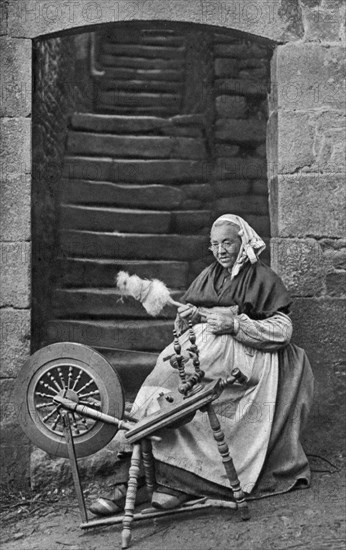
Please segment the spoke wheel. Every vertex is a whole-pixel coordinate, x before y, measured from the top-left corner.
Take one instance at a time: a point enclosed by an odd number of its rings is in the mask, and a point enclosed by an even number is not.
[[[124,398],[122,386],[117,373],[104,357],[93,349],[81,344],[63,342],[50,345],[34,353],[24,365],[19,375],[16,388],[20,422],[22,428],[33,443],[50,454],[62,457],[68,456],[63,430],[62,421],[58,405],[52,400],[56,396],[63,396],[77,403],[115,417],[121,420],[124,410]],[[87,456],[96,452],[107,444],[117,432],[117,427],[81,415],[75,412],[69,412],[74,443],[77,457]]]

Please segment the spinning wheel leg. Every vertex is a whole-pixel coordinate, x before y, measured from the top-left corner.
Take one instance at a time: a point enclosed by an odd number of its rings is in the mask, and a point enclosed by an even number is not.
[[[238,508],[239,508],[242,520],[246,520],[250,519],[250,515],[247,503],[245,499],[245,496],[241,488],[239,480],[231,457],[229,452],[229,448],[225,440],[224,434],[221,428],[221,426],[214,409],[211,403],[207,405],[206,409],[209,419],[210,425],[213,431],[213,435],[218,447],[219,452],[221,456],[234,496]]]
[[[125,549],[129,547],[131,540],[131,526],[133,519],[135,506],[135,502],[137,490],[138,478],[140,470],[141,450],[141,443],[134,443],[131,461],[131,465],[129,471],[129,478],[126,496],[125,508],[123,520],[122,541],[122,548]]]
[[[141,447],[143,462],[144,471],[146,484],[149,500],[151,500],[154,491],[155,483],[155,474],[154,459],[152,453],[152,448],[151,441],[147,439],[143,439],[141,442]]]
[[[82,521],[87,522],[88,521],[84,497],[82,490],[79,474],[74,444],[70,421],[69,414],[65,412],[61,413],[63,426],[63,432],[64,434],[71,466],[72,474],[73,479],[79,507]]]

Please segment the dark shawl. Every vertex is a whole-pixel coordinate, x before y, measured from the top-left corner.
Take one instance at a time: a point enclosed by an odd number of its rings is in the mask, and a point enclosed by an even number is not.
[[[183,301],[198,306],[210,307],[217,306],[228,306],[237,305],[239,309],[239,314],[244,313],[253,319],[266,319],[278,311],[289,312],[289,306],[292,301],[282,281],[270,267],[258,260],[255,264],[247,263],[233,279],[226,282],[218,294],[216,290],[216,282],[225,272],[224,268],[216,261],[202,271],[198,277],[194,280],[183,297]]]

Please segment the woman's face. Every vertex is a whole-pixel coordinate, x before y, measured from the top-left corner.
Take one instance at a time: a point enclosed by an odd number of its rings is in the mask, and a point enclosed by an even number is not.
[[[241,238],[238,236],[239,228],[233,225],[225,223],[212,228],[210,238],[211,244],[210,248],[215,258],[224,268],[228,269],[232,268],[236,260],[241,247]]]

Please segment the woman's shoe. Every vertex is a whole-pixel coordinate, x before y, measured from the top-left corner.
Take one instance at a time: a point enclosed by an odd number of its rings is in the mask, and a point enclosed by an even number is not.
[[[175,490],[167,487],[159,486],[153,494],[151,503],[152,507],[158,509],[163,510],[167,510],[179,507],[182,504],[193,498],[189,495],[180,491]]]
[[[110,499],[104,497],[100,497],[93,503],[92,503],[89,509],[93,514],[100,516],[109,516],[114,515],[120,512],[124,509],[124,504],[121,506],[114,501]]]
[[[116,485],[112,498],[108,497],[100,497],[93,503],[90,505],[89,509],[93,514],[101,516],[109,516],[114,515],[124,510],[125,504],[127,487],[126,484]],[[142,504],[148,501],[148,496],[147,489],[145,485],[141,484],[137,491],[136,496],[136,505]]]

